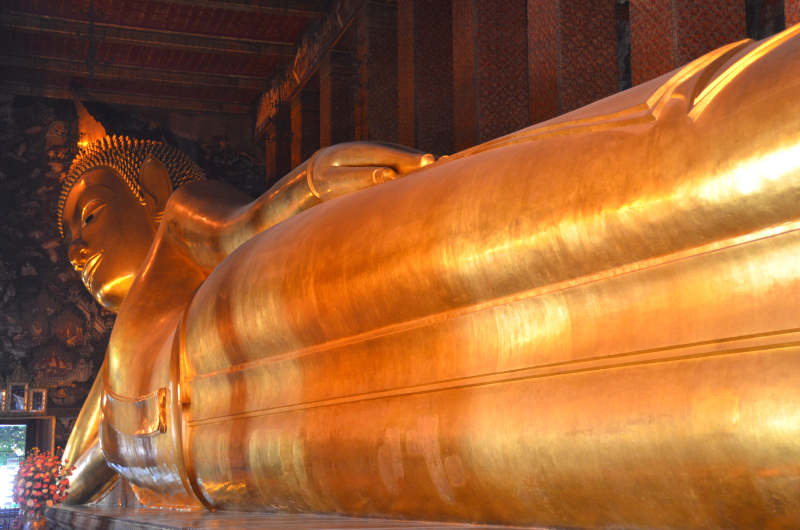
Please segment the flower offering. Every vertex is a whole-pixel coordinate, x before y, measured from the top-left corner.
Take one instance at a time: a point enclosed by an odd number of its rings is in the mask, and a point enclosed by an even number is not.
[[[14,483],[13,500],[22,508],[39,508],[56,506],[65,500],[68,496],[69,478],[74,468],[68,466],[68,462],[63,462],[53,452],[41,453],[38,448],[34,448],[27,458],[20,465]]]

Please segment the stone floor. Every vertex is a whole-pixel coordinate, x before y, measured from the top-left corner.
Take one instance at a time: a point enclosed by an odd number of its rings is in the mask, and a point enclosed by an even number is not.
[[[69,530],[167,530],[234,529],[240,530],[263,529],[296,530],[485,530],[509,530],[511,527],[497,527],[442,523],[339,517],[333,516],[194,511],[186,512],[159,509],[99,506],[82,506],[48,509],[46,513],[54,528]]]

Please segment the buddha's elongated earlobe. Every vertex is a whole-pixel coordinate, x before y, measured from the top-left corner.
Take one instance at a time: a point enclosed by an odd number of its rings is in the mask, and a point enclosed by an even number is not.
[[[149,212],[156,225],[160,223],[167,201],[173,190],[173,186],[167,170],[163,163],[153,154],[149,154],[142,164],[139,173],[139,183],[143,191],[142,195]]]

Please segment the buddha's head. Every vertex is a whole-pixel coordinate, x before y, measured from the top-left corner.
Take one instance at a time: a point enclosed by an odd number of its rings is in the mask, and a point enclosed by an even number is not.
[[[64,184],[58,206],[59,229],[67,244],[69,260],[94,298],[103,306],[113,311],[118,311],[152,244],[167,202],[174,189],[187,182],[204,178],[201,169],[186,156],[170,146],[157,142],[106,136],[84,149],[74,161]]]

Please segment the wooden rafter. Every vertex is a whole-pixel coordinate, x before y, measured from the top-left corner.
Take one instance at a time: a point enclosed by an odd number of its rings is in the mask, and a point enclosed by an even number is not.
[[[269,80],[251,77],[177,71],[118,65],[96,65],[91,73],[95,78],[116,79],[123,79],[175,84],[185,84],[199,86],[220,86],[234,88],[254,90],[265,90],[269,88]],[[90,77],[89,67],[82,61],[30,55],[12,55],[0,53],[0,65],[13,67],[30,68],[52,71],[78,77]]]
[[[220,9],[249,11],[275,15],[283,15],[298,16],[308,18],[319,18],[323,16],[325,2],[310,0],[164,0],[168,3]]]
[[[78,94],[82,100],[125,105],[167,108],[206,112],[253,115],[253,105],[200,100],[192,100],[178,97],[144,96],[82,89],[78,89]],[[69,88],[34,84],[0,81],[0,93],[60,99],[72,99],[72,92]]]
[[[73,37],[77,35],[88,35],[91,29],[105,42],[150,47],[211,53],[223,53],[252,54],[287,59],[294,58],[296,53],[294,45],[276,42],[163,31],[79,20],[6,11],[0,14],[0,28],[31,32],[38,32]]]

